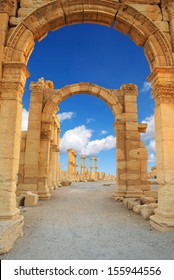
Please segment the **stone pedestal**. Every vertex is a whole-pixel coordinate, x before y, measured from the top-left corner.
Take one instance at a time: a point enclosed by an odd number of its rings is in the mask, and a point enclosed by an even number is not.
[[[161,231],[165,231],[174,230],[174,121],[173,123],[174,115],[174,69],[170,68],[171,67],[165,68],[155,68],[149,77],[149,81],[151,81],[153,90],[153,94],[156,106],[155,111],[155,124],[156,146],[156,155],[157,177],[158,182],[160,186],[158,197],[158,207],[155,211],[155,215],[151,217],[151,224],[157,229]]]
[[[18,219],[14,220],[0,221],[0,255],[9,252],[12,248],[15,242],[18,238],[23,236],[23,230],[24,220],[23,216],[20,216]]]

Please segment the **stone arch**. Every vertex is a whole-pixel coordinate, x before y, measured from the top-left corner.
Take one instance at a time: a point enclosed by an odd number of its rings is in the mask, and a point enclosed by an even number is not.
[[[86,82],[81,82],[79,83],[66,86],[59,90],[54,90],[54,93],[51,94],[51,96],[47,101],[44,107],[43,112],[43,121],[50,121],[52,116],[53,111],[56,111],[57,106],[63,101],[69,97],[74,95],[83,93],[84,94],[89,94],[97,97],[103,100],[110,108],[112,112],[115,117],[123,112],[123,106],[122,102],[118,99],[119,94],[119,90],[112,90],[106,89],[98,85]]]
[[[5,104],[6,111],[0,110],[0,116],[3,120],[1,129],[0,148],[1,161],[0,166],[1,173],[0,220],[8,220],[13,219],[17,220],[22,224],[20,215],[16,205],[15,188],[16,190],[16,177],[19,161],[19,150],[21,135],[22,95],[24,91],[25,82],[28,75],[26,67],[27,62],[34,47],[34,40],[40,41],[46,35],[48,31],[53,31],[66,25],[81,23],[92,23],[105,25],[116,29],[127,35],[129,34],[132,40],[139,46],[143,46],[148,61],[151,69],[151,73],[148,79],[152,84],[153,94],[156,105],[155,117],[156,121],[157,149],[157,171],[160,176],[160,182],[162,186],[160,193],[158,208],[155,214],[151,220],[153,226],[161,230],[165,230],[174,229],[174,190],[173,186],[174,182],[174,141],[173,137],[174,125],[171,121],[174,117],[174,62],[173,58],[174,42],[174,37],[173,33],[174,27],[174,6],[172,1],[167,4],[170,9],[167,13],[169,27],[166,36],[164,29],[156,25],[146,14],[140,11],[132,4],[113,0],[100,0],[64,1],[58,0],[52,1],[39,7],[37,5],[28,10],[24,17],[18,17],[18,13],[17,0],[13,1],[9,1],[3,0],[0,7],[2,31],[1,35],[0,58],[0,91],[1,95],[0,108],[4,108],[3,104]],[[119,130],[123,128],[119,122],[115,125]],[[7,138],[7,126],[9,129]],[[167,35],[172,38],[168,40]],[[7,202],[4,208],[4,201]]]
[[[5,61],[16,61],[26,63],[34,47],[34,40],[40,41],[44,37],[47,35],[48,31],[52,31],[60,28],[66,25],[70,25],[80,23],[92,23],[104,25],[109,27],[113,27],[118,30],[127,35],[129,34],[132,40],[139,46],[144,46],[145,53],[151,69],[158,66],[173,66],[174,64],[172,54],[172,48],[163,32],[154,24],[152,20],[129,4],[125,3],[121,3],[114,1],[103,1],[101,0],[97,1],[92,0],[88,1],[85,0],[80,3],[76,3],[76,1],[67,2],[57,1],[53,1],[38,8],[37,8],[25,17],[17,26],[8,38],[5,53]]]
[[[147,166],[147,154],[144,147],[140,141],[140,127],[138,123],[137,110],[137,100],[138,90],[136,85],[131,84],[123,85],[119,90],[107,89],[95,84],[84,82],[79,83],[66,86],[58,90],[45,88],[44,93],[48,98],[44,105],[42,112],[42,127],[44,131],[45,124],[51,123],[52,116],[57,110],[57,106],[65,99],[76,94],[84,94],[84,93],[96,96],[103,100],[109,107],[113,113],[115,121],[114,125],[117,141],[116,140],[117,154],[117,189],[114,197],[136,196],[142,196],[149,188],[147,181],[147,169],[145,172],[145,166]],[[141,150],[144,150],[144,155],[143,162],[141,162]],[[144,172],[141,171],[141,165],[144,164]]]

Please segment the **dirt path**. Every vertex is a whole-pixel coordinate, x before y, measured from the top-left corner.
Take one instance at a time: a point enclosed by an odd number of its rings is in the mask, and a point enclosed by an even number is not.
[[[149,222],[125,208],[122,204],[113,200],[111,196],[114,191],[114,185],[104,186],[102,181],[97,183],[75,183],[70,187],[60,188],[52,193],[52,198],[48,201],[40,201],[37,207],[23,209],[23,214],[25,217],[25,233],[24,237],[18,240],[11,252],[1,257],[1,259],[55,259],[59,260],[70,259],[130,259],[174,259],[174,233],[160,233],[150,227]]]

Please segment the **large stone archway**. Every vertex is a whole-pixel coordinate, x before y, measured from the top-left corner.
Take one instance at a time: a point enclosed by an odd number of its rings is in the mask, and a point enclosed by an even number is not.
[[[152,222],[153,226],[161,230],[174,229],[174,141],[173,137],[174,125],[171,121],[174,117],[174,15],[174,4],[172,0],[164,1],[155,0],[151,1],[147,0],[143,1],[139,0],[118,1],[112,0],[52,1],[40,0],[36,1],[28,0],[21,2],[19,6],[17,1],[2,0],[0,7],[0,91],[1,96],[0,103],[1,134],[0,141],[0,178],[1,182],[0,211],[0,220],[6,220],[13,219],[17,221],[19,217],[19,211],[16,207],[15,195],[16,183],[16,175],[18,170],[21,132],[22,98],[24,90],[26,79],[29,75],[27,68],[27,62],[33,50],[35,40],[40,40],[49,32],[67,25],[86,22],[100,24],[115,28],[125,34],[129,34],[132,40],[139,46],[143,46],[151,71],[151,73],[148,79],[152,84],[153,94],[156,104],[155,117],[156,129],[157,163],[157,170],[161,186],[159,198],[159,205]]]
[[[147,176],[147,152],[143,144],[140,140],[140,133],[146,131],[146,124],[138,124],[137,105],[137,97],[138,93],[137,86],[131,84],[123,85],[119,90],[107,89],[95,84],[85,82],[69,85],[57,90],[54,87],[53,82],[46,81],[42,78],[36,82],[32,82],[30,86],[31,91],[28,130],[26,136],[25,153],[22,157],[24,158],[22,169],[25,171],[21,175],[20,181],[18,185],[18,193],[29,191],[33,191],[38,194],[40,199],[48,199],[50,195],[48,187],[56,187],[57,183],[56,176],[57,155],[56,154],[59,150],[59,140],[57,136],[60,129],[56,114],[59,104],[66,99],[77,94],[89,94],[97,97],[101,99],[108,105],[112,112],[115,120],[114,125],[117,141],[116,140],[117,154],[116,160],[117,170],[117,178],[116,191],[114,195],[116,198],[125,197],[139,197],[144,195],[150,189]],[[50,167],[50,159],[53,164]],[[52,180],[50,180],[50,174],[52,174]]]

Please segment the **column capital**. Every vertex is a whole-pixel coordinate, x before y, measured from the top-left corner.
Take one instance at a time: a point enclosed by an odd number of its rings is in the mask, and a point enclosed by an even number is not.
[[[173,105],[174,101],[174,84],[162,85],[163,84],[159,85],[161,84],[157,85],[156,85],[154,89],[153,94],[152,92],[155,102],[156,106],[159,106],[161,104],[168,104],[172,103]]]
[[[137,96],[138,94],[138,87],[134,84],[125,84],[121,86],[120,89],[120,90],[124,92],[124,94],[129,95],[133,95]]]
[[[161,104],[165,104],[174,103],[174,67],[155,67],[148,78],[148,81],[150,81],[152,85],[152,94],[154,98],[156,105],[157,106]]]
[[[2,99],[19,100],[22,104],[22,98],[24,90],[24,87],[22,83],[20,82],[10,82],[2,80],[0,82],[1,99]]]

